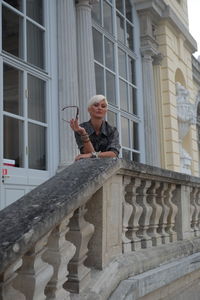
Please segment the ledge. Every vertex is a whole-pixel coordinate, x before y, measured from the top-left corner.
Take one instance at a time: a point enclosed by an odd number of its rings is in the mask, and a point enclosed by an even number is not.
[[[153,273],[153,270],[157,269],[162,270],[172,267],[173,268],[175,264],[180,267],[184,261],[186,263],[182,268],[183,272],[182,276],[200,268],[200,264],[198,260],[200,255],[200,238],[194,238],[194,239],[175,242],[167,245],[162,245],[158,247],[154,247],[133,252],[129,254],[123,254],[116,258],[102,271],[93,271],[92,276],[92,280],[90,284],[90,288],[87,289],[82,293],[78,295],[73,294],[71,297],[72,300],[104,300],[108,299],[112,300],[117,299],[122,299],[115,296],[120,294],[120,282],[122,286],[124,281],[135,279],[139,279],[139,274],[142,274],[140,278],[147,276],[149,272]],[[160,282],[154,282],[152,276],[150,281],[147,282],[150,283],[161,286]],[[169,282],[179,278],[180,273],[176,273],[176,278],[169,279]],[[131,282],[126,288],[130,288]],[[123,295],[125,295],[125,290],[123,290]],[[132,288],[135,287],[133,283]],[[149,287],[150,290],[153,287]]]

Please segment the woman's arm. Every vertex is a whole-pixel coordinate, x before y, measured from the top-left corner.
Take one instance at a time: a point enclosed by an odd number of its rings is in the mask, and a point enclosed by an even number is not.
[[[72,119],[70,122],[70,126],[74,132],[78,134],[79,135],[83,145],[83,151],[85,154],[94,152],[95,151],[93,146],[89,138],[89,136],[86,131],[85,128],[81,127],[78,123],[78,119]]]

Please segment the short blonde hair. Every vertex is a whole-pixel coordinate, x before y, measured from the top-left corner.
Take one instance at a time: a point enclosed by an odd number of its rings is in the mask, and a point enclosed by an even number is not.
[[[103,95],[96,95],[91,98],[90,99],[88,102],[88,108],[95,103],[98,103],[102,101],[103,99],[105,102],[107,106],[108,104],[108,102],[105,96]]]

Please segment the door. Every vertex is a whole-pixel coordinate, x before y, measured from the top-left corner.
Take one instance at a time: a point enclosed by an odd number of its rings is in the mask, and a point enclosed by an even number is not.
[[[0,63],[1,71],[0,114],[1,120],[0,127],[1,135],[0,158],[1,162],[0,203],[0,209],[10,204],[50,177],[51,169],[49,156],[51,141],[51,136],[49,127],[51,111],[50,92],[51,79],[48,73],[47,54],[47,21],[44,16],[48,17],[47,8],[47,1],[40,1],[18,0],[6,1],[0,0],[1,7],[2,29],[2,39]]]

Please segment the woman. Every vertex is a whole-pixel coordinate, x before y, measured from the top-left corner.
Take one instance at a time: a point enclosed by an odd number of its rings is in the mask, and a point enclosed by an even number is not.
[[[78,123],[78,119],[72,119],[70,122],[70,126],[74,131],[77,144],[80,150],[80,155],[76,156],[75,161],[83,158],[94,158],[117,157],[120,149],[119,140],[119,135],[117,129],[108,124],[104,119],[108,109],[108,103],[104,95],[97,95],[92,97],[89,101],[88,106],[88,111],[90,115],[90,120],[79,125]]]

